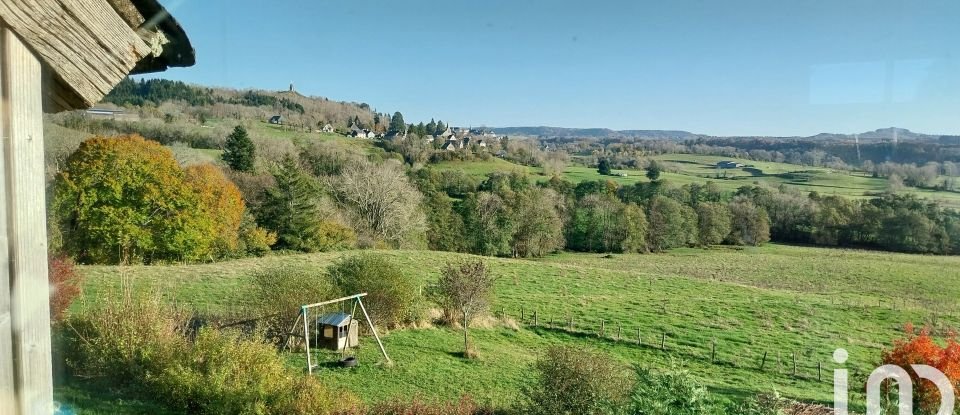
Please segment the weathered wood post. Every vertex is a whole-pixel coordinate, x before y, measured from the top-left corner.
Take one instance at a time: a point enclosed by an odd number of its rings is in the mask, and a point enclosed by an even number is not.
[[[711,363],[715,363],[716,361],[716,339],[713,339],[711,343]]]
[[[822,381],[822,363],[818,361],[817,366],[817,376],[818,382],[821,381]]]
[[[605,321],[602,319],[600,320],[599,337],[603,338],[605,334],[604,329],[605,331]]]
[[[533,316],[534,323],[534,327],[538,327],[538,312],[539,311],[535,310]]]
[[[661,340],[661,344],[660,346],[661,350],[665,350],[665,344],[666,336],[666,332],[663,332],[662,335]]]
[[[796,352],[793,352],[792,355],[792,361],[793,365],[792,376],[794,376],[794,378],[797,374],[797,365]]]
[[[641,331],[641,330],[638,326],[637,331],[637,344],[638,346],[642,346]]]
[[[617,330],[617,335],[616,340],[619,342],[621,339],[621,332],[622,328],[620,323],[618,323]]]
[[[170,66],[189,66],[193,64],[193,50],[181,28],[156,1],[104,0],[66,1],[62,0],[0,1],[0,415],[48,414],[53,412],[51,334],[50,327],[45,198],[43,113],[90,108],[131,72],[163,71]],[[146,43],[159,38],[168,41],[155,51]],[[157,9],[159,16],[141,16],[140,8]],[[128,10],[121,16],[119,9]]]
[[[767,356],[768,351],[764,351],[761,361],[759,369],[761,371],[763,371],[765,364]]]

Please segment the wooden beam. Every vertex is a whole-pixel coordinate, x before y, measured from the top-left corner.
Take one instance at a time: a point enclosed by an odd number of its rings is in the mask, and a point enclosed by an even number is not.
[[[15,397],[18,409],[13,414],[52,413],[52,367],[49,307],[49,286],[47,274],[47,254],[42,112],[42,70],[40,61],[9,27],[5,27],[0,45],[0,100],[3,104],[0,114],[2,127],[3,191],[7,245],[5,269],[9,279],[12,363]]]
[[[12,339],[9,268],[7,236],[7,218],[6,205],[0,196],[0,414],[14,414],[18,412],[16,399],[12,392],[15,388],[14,377],[14,363]],[[4,66],[6,60],[3,51],[4,26],[0,21],[0,69]],[[5,164],[1,155],[0,158],[0,190],[5,182]],[[0,81],[0,114],[5,113],[5,106],[3,98],[3,83]],[[4,117],[0,116],[0,135],[5,131],[5,122]],[[0,146],[0,156],[2,153],[2,146]]]
[[[302,308],[313,308],[329,304],[341,302],[356,298],[360,298],[369,295],[366,293],[360,293],[362,294],[357,294],[336,299],[326,301],[307,305],[303,305]]]
[[[78,100],[86,106],[91,106],[98,102],[144,58],[151,53],[151,49],[106,0],[5,0],[0,3],[0,20],[21,37],[24,42],[76,94]]]

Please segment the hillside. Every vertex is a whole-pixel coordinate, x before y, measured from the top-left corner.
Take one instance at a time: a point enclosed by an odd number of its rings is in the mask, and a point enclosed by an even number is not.
[[[391,367],[380,366],[375,343],[366,337],[359,352],[360,368],[350,370],[324,368],[318,376],[326,382],[356,392],[367,401],[416,395],[439,399],[456,399],[465,389],[482,401],[506,404],[515,400],[514,390],[525,382],[528,366],[548,344],[585,344],[608,352],[626,364],[663,367],[677,361],[727,399],[775,389],[786,396],[809,401],[829,401],[832,395],[830,353],[839,346],[850,351],[855,380],[860,381],[879,358],[879,350],[899,335],[903,323],[949,327],[960,323],[956,315],[960,290],[960,275],[942,273],[960,266],[955,258],[771,245],[759,249],[678,249],[665,254],[633,255],[560,254],[537,260],[485,258],[498,278],[492,311],[498,319],[473,332],[482,357],[469,362],[457,357],[459,334],[446,328],[413,328],[389,332],[383,341],[395,364]],[[341,252],[237,260],[217,264],[172,266],[82,267],[87,279],[84,288],[85,303],[96,301],[106,292],[126,283],[146,292],[159,288],[169,300],[185,308],[209,314],[244,310],[249,302],[251,275],[285,264],[319,273],[334,260],[353,253]],[[461,254],[423,251],[377,251],[402,267],[404,273],[424,286],[434,280],[444,262],[469,256]],[[291,368],[303,370],[303,356],[295,353],[287,356]],[[717,364],[710,364],[710,347],[716,341]],[[605,329],[603,341],[597,337],[602,319]],[[797,354],[797,376],[793,376],[793,354]],[[768,354],[764,370],[758,370],[764,353]],[[817,380],[817,364],[822,365],[822,381]],[[79,394],[83,390],[69,389],[64,393]]]

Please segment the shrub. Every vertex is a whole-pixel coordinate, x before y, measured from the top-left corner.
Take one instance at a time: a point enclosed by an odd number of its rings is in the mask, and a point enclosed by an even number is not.
[[[277,242],[277,234],[267,230],[256,225],[254,218],[250,214],[245,214],[241,222],[238,250],[241,253],[261,257],[265,255],[271,251],[271,246]]]
[[[158,295],[149,297],[145,294],[132,294],[130,287],[125,287],[121,295],[114,297],[106,296],[96,302],[97,306],[71,317],[67,322],[68,329],[65,333],[68,363],[75,372],[84,376],[104,378],[125,384],[133,381],[135,386],[143,386],[143,382],[156,376],[173,360],[182,354],[186,344],[182,331],[185,321],[182,315],[161,302]]]
[[[119,299],[105,299],[99,307],[71,317],[64,337],[67,363],[81,376],[103,378],[114,384],[138,389],[177,410],[194,414],[327,414],[359,404],[351,395],[335,394],[314,379],[290,372],[274,347],[266,342],[245,338],[236,333],[201,328],[190,342],[181,329],[185,322],[181,315],[155,297],[133,296],[127,290]]]
[[[641,415],[698,415],[710,413],[709,395],[707,389],[686,371],[673,368],[662,372],[655,372],[645,368],[637,368],[637,374],[638,380],[631,396],[631,408],[630,413]]]
[[[579,347],[571,346],[552,346],[537,361],[533,366],[536,378],[535,382],[521,389],[523,400],[519,409],[521,413],[536,415],[575,414],[617,414],[627,406],[632,380],[628,371],[608,356]]]
[[[327,276],[301,268],[290,266],[284,266],[278,268],[262,271],[253,276],[253,289],[251,295],[256,315],[261,317],[268,338],[280,342],[290,330],[297,318],[301,305],[310,304],[333,298],[337,295],[335,287]]]
[[[51,289],[50,298],[50,313],[52,321],[59,322],[63,320],[67,311],[74,300],[81,293],[82,276],[76,269],[73,261],[68,257],[64,255],[52,256],[48,259],[49,277]]]
[[[909,324],[906,328],[907,334],[906,338],[895,340],[892,349],[883,353],[882,358],[882,363],[900,366],[910,373],[914,387],[914,406],[934,414],[940,406],[940,395],[935,383],[920,380],[915,372],[909,367],[913,364],[919,364],[931,366],[939,370],[949,378],[952,384],[956,384],[960,379],[960,345],[954,335],[948,336],[944,346],[938,345],[929,334],[928,330],[924,329],[917,332]]]
[[[417,320],[417,290],[412,280],[404,275],[399,268],[385,258],[372,253],[365,253],[344,258],[329,267],[328,272],[342,295],[351,295],[365,292],[370,294],[363,300],[372,320],[377,324],[389,327],[394,327],[401,323]]]
[[[834,414],[833,410],[827,408],[810,405],[806,405],[794,404],[781,397],[776,393],[771,394],[760,394],[753,398],[738,404],[733,404],[726,408],[726,413],[741,415],[785,415],[789,413],[799,415]]]
[[[458,401],[441,403],[428,402],[418,398],[408,401],[395,400],[383,402],[368,408],[358,406],[350,411],[344,412],[338,415],[491,415],[495,413],[491,408],[479,406],[470,396],[463,396]]]
[[[314,414],[329,413],[339,405],[348,404],[318,383],[290,373],[273,346],[263,342],[242,338],[238,334],[202,328],[193,343],[176,363],[168,367],[154,380],[155,390],[171,407],[188,413],[219,414]]]

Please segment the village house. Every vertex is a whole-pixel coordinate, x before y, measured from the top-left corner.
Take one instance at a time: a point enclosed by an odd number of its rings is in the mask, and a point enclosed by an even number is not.
[[[351,127],[350,136],[356,138],[370,139],[376,137],[376,134],[368,129],[361,129],[355,125]]]
[[[335,130],[333,126],[329,123],[327,123],[322,127],[321,132],[326,133],[333,133]]]
[[[448,127],[442,132],[441,133],[434,136],[437,139],[447,140],[452,137],[454,136],[454,134],[452,130]]]
[[[281,125],[283,124],[283,117],[280,115],[273,115],[268,121],[270,124]]]

